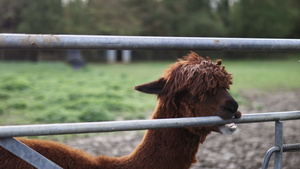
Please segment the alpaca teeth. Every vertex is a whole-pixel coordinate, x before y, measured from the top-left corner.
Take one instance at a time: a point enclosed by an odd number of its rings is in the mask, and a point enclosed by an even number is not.
[[[233,131],[237,129],[237,125],[235,123],[231,123],[226,125],[228,127],[229,127],[230,130]]]
[[[233,126],[231,126],[230,129],[232,130],[236,130],[237,128],[237,126],[235,125]]]
[[[231,124],[227,124],[220,126],[219,127],[220,132],[225,135],[230,135],[234,133],[237,129],[237,125],[234,123],[229,123]]]

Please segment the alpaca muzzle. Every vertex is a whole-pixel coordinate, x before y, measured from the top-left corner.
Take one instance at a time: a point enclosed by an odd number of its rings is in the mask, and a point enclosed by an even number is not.
[[[236,124],[235,123],[232,123],[228,124],[222,125],[218,127],[220,133],[224,135],[229,135],[234,133],[237,129],[238,128]],[[233,113],[231,119],[236,119],[241,118],[242,115],[240,111],[235,111],[237,112]],[[228,119],[227,117],[226,119]]]

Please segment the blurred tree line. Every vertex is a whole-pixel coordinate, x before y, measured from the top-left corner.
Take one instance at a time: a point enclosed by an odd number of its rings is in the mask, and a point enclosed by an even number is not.
[[[0,32],[4,33],[14,33],[77,34],[125,35],[142,35],[165,36],[189,36],[212,37],[257,37],[280,38],[300,38],[300,1],[296,0],[287,0],[283,1],[275,0],[178,0],[109,0],[20,0],[0,0]],[[175,52],[173,56],[178,56]]]

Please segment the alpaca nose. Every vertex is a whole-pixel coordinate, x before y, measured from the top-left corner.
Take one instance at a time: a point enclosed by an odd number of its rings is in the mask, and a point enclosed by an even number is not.
[[[237,119],[241,118],[242,115],[240,111],[236,111],[234,114],[233,112],[232,119]]]

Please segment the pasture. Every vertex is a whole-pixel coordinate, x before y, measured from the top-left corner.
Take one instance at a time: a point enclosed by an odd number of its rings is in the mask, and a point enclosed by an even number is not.
[[[131,90],[137,85],[158,79],[158,78],[171,62],[163,62],[135,63],[126,65],[120,64],[109,65],[105,64],[89,64],[84,68],[80,70],[75,70],[63,63],[40,63],[8,62],[1,62],[0,67],[0,125],[21,124],[44,123],[78,122],[85,121],[99,121],[125,119],[145,119],[151,114],[154,109],[156,104],[156,97]],[[231,93],[240,104],[248,104],[241,95],[241,91],[246,90],[262,90],[271,92],[275,90],[292,90],[300,88],[300,64],[298,60],[294,59],[279,61],[231,61],[223,60],[223,64],[234,77],[233,81],[234,83],[231,87]]]

